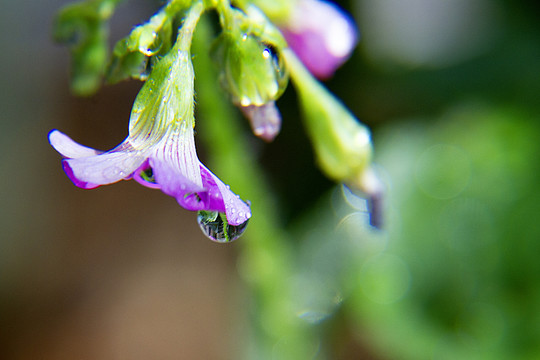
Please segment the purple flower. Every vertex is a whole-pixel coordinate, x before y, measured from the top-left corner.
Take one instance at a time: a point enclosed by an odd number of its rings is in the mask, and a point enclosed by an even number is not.
[[[189,45],[178,41],[176,46],[155,65],[149,78],[143,86],[136,99],[131,113],[128,136],[120,145],[109,151],[103,152],[80,145],[58,130],[52,130],[49,134],[49,142],[65,158],[62,162],[64,170],[76,186],[86,189],[90,189],[132,178],[146,187],[160,189],[166,194],[175,198],[183,208],[194,211],[211,211],[225,214],[228,224],[234,226],[243,224],[252,216],[249,206],[236,195],[215,175],[200,162],[197,156],[194,140],[194,130],[193,69],[189,52]]]
[[[337,68],[343,64],[349,57],[358,40],[357,30],[352,18],[336,5],[330,2],[317,0],[298,0],[286,22],[279,26],[289,45],[314,76],[323,79],[331,77]]]
[[[192,132],[190,141],[187,134],[181,138],[169,136],[162,141],[143,150],[137,150],[130,143],[129,137],[117,147],[107,152],[103,152],[80,145],[64,134],[57,130],[52,130],[49,134],[49,141],[56,150],[66,158],[62,162],[64,170],[73,183],[80,188],[89,189],[123,180],[134,179],[142,185],[151,188],[161,189],[165,194],[175,197],[181,206],[188,210],[197,211],[201,210],[225,213],[230,225],[239,225],[247,221],[251,217],[250,207],[236,195],[215,175],[210,171],[198,160],[195,150]]]

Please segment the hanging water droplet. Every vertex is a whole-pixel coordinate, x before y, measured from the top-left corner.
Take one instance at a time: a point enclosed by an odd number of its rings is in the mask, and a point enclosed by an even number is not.
[[[242,235],[247,226],[248,220],[239,225],[229,225],[227,221],[226,216],[224,213],[209,211],[198,211],[197,220],[202,231],[209,239],[220,243],[224,243],[234,241]]]
[[[277,86],[278,88],[275,98],[276,99],[283,93],[287,86],[288,82],[289,75],[288,70],[286,66],[283,54],[270,44],[265,44],[265,47],[262,53],[262,57],[266,60],[271,61]]]
[[[145,56],[140,68],[139,75],[138,79],[143,81],[147,80],[151,72],[153,66],[152,65],[152,61],[150,61],[149,57]],[[150,93],[154,92],[152,88],[149,89]]]
[[[152,56],[157,54],[161,48],[163,42],[156,32],[150,29],[145,29],[141,34],[139,41],[139,51],[147,56]]]

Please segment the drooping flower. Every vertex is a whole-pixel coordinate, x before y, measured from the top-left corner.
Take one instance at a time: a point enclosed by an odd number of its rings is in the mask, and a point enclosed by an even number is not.
[[[348,59],[358,40],[358,31],[351,17],[332,2],[317,0],[297,0],[286,20],[279,26],[289,45],[312,74],[321,79],[331,78],[337,68]]]
[[[123,180],[133,179],[147,187],[160,189],[166,194],[174,197],[182,207],[194,211],[211,211],[225,214],[228,224],[235,226],[243,224],[251,217],[250,207],[236,195],[215,175],[204,166],[197,157],[194,140],[194,76],[189,49],[194,26],[200,13],[194,15],[190,13],[181,29],[176,43],[172,50],[155,65],[150,76],[137,96],[131,113],[128,136],[120,145],[109,151],[103,152],[80,145],[58,130],[54,130],[49,133],[49,141],[54,148],[66,158],[62,161],[65,172],[75,185],[82,188],[89,189]]]

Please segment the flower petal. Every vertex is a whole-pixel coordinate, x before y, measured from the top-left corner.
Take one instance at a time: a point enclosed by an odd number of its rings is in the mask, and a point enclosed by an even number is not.
[[[86,157],[67,159],[63,160],[63,164],[65,172],[76,185],[83,188],[93,188],[102,185],[110,184],[120,180],[129,178],[134,171],[146,160],[145,154],[130,147],[128,143],[122,143],[120,146],[106,153],[98,155]]]
[[[55,129],[54,129],[49,132],[48,138],[50,143],[56,151],[57,151],[63,156],[67,158],[79,158],[93,156],[97,155],[102,153],[102,151],[96,150],[79,144],[63,133]]]
[[[251,105],[245,106],[241,106],[240,108],[243,113],[249,120],[254,134],[259,137],[268,142],[271,142],[278,134],[281,128],[281,115],[274,101],[270,101],[260,106]]]
[[[206,210],[225,212],[229,224],[235,226],[245,223],[251,216],[251,210],[247,203],[240,199],[240,197],[231,191],[228,185],[226,185],[215,175],[202,164],[201,165],[201,173],[204,185],[208,190],[208,203],[209,207],[216,207],[216,209],[210,208]],[[219,204],[220,209],[217,209]]]
[[[197,194],[207,192],[204,188],[195,183],[182,174],[179,170],[169,165],[167,162],[151,157],[149,163],[153,171],[156,182],[164,193],[176,198],[180,205],[188,210],[196,211],[201,210],[206,210],[206,206]]]
[[[284,36],[290,46],[314,76],[323,79],[328,78],[347,60],[355,46],[358,38],[356,26],[350,16],[333,3],[319,0],[299,0],[287,24],[281,28]]]
[[[154,189],[161,189],[161,186],[155,181],[155,177],[153,174],[153,170],[149,163],[148,159],[137,169],[136,169],[132,175],[132,178],[140,184],[146,187]]]
[[[85,181],[78,178],[74,175],[73,171],[69,165],[66,161],[66,159],[65,158],[62,162],[63,169],[66,174],[68,177],[77,187],[85,189],[91,189],[99,187],[102,184],[97,184]]]

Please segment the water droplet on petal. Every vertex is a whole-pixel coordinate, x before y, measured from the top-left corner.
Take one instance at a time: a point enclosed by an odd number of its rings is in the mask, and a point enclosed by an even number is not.
[[[239,225],[229,225],[226,221],[226,215],[222,213],[210,211],[199,211],[197,217],[197,221],[203,233],[210,239],[215,242],[224,243],[234,241],[242,235],[247,226],[248,220]]]

